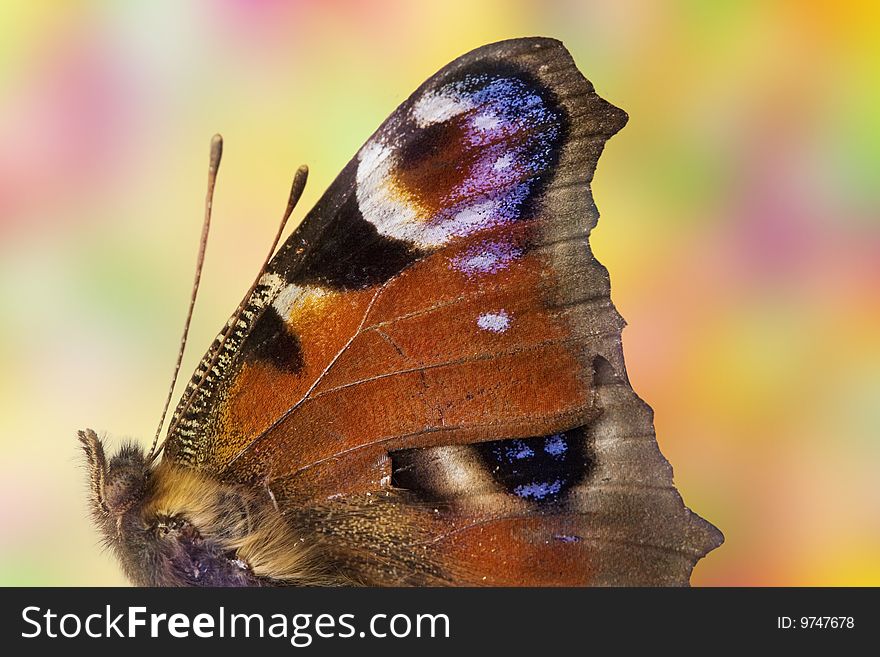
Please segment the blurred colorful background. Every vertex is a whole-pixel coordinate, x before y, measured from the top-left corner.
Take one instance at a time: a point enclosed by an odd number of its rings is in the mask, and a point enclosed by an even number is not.
[[[727,543],[696,566],[695,585],[880,585],[880,84],[880,11],[874,2],[703,1],[691,0],[363,2],[204,1],[200,2],[3,2],[0,9],[0,584],[87,585],[124,583],[112,556],[101,553],[85,507],[85,479],[74,431],[86,427],[150,443],[166,392],[190,287],[202,212],[209,137],[222,131],[226,142],[203,284],[183,371],[184,380],[251,282],[275,231],[295,167],[305,161],[313,174],[302,205],[309,206],[389,112],[437,68],[474,47],[508,37],[538,35],[561,38],[602,96],[629,112],[630,124],[610,142],[599,164],[593,190],[602,218],[592,238],[596,255],[611,271],[614,301],[629,323],[623,340],[634,389],[655,408],[658,438],[687,505],[722,529]]]

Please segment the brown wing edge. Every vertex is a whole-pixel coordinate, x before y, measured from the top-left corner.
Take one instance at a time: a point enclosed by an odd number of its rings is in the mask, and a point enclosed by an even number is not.
[[[598,343],[596,351],[586,353],[594,373],[594,389],[603,415],[590,427],[598,463],[610,468],[607,476],[620,478],[629,464],[636,463],[655,475],[643,484],[663,496],[660,515],[644,515],[634,524],[643,533],[634,540],[661,555],[664,550],[682,555],[683,559],[677,569],[672,562],[666,573],[658,571],[649,579],[633,583],[687,585],[694,567],[700,559],[723,543],[725,537],[716,527],[689,509],[674,486],[672,467],[660,451],[653,424],[653,409],[633,391],[625,366],[621,332],[612,339]],[[560,213],[568,212],[590,218],[587,233],[595,226],[599,216],[590,185],[597,162],[607,139],[623,127],[628,119],[627,114],[593,93],[593,85],[584,78],[561,42],[543,39],[540,44],[555,49],[561,66],[542,72],[538,66],[538,77],[552,88],[576,88],[575,78],[585,81],[592,93],[583,96],[573,95],[573,101],[587,100],[584,106],[574,108],[568,99],[562,99],[572,117],[572,134],[558,166],[562,172],[581,172],[579,181],[577,174],[550,189],[545,201],[551,210]],[[599,268],[604,275],[572,278],[558,303],[568,303],[584,296],[582,291],[589,288],[591,296],[599,291],[591,288],[598,279],[610,300],[610,279],[606,269],[599,263],[586,242],[590,268]],[[593,582],[603,584],[627,583],[627,563],[608,555],[608,569]],[[610,507],[621,502],[618,494],[608,492],[609,503],[591,500],[610,514]],[[625,505],[628,517],[635,522],[639,515],[639,506]],[[587,323],[592,319],[573,311],[572,322]],[[606,310],[625,326],[612,303]],[[647,571],[651,570],[646,560],[640,560]],[[582,489],[589,490],[591,485],[588,481]],[[628,497],[635,501],[635,491]]]

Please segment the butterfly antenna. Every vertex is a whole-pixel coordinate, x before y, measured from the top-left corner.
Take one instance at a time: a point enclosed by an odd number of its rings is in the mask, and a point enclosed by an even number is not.
[[[287,223],[303,193],[308,177],[308,169],[307,165],[302,165],[295,172],[288,200],[287,206],[269,251],[254,281],[235,311],[228,325],[236,326],[269,264],[279,243]],[[204,372],[189,394],[186,402],[169,429],[168,435],[171,435],[175,428],[190,406],[197,392],[204,383],[208,374],[219,357],[223,352],[223,348],[232,331],[226,331],[214,353],[213,360],[204,368]],[[156,450],[154,441],[154,449],[150,454],[149,460],[154,459],[164,446],[164,442]],[[179,356],[175,379],[180,366]],[[157,440],[162,425],[157,433]],[[166,402],[166,411],[169,406]],[[163,423],[165,414],[163,411]]]
[[[189,307],[187,313],[173,376],[161,417],[147,461],[150,462],[155,457],[158,441],[162,431],[178,377],[181,366],[200,283],[211,221],[214,191],[223,149],[223,141],[221,135],[215,134],[211,140],[207,190],[205,204],[205,211],[196,266],[194,282],[192,288]]]

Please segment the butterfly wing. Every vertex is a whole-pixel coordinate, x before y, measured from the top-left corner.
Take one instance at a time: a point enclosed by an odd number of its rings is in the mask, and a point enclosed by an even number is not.
[[[328,558],[363,583],[458,584],[557,584],[686,583],[695,561],[720,542],[720,533],[684,507],[654,437],[650,409],[636,397],[626,379],[620,337],[624,323],[611,303],[608,273],[592,256],[587,238],[598,217],[588,186],[605,141],[625,124],[626,114],[597,96],[560,42],[546,39],[518,39],[483,47],[456,60],[427,81],[389,117],[352,160],[273,259],[242,314],[228,324],[204,358],[176,412],[164,457],[227,480],[263,486],[291,518],[320,534]]]

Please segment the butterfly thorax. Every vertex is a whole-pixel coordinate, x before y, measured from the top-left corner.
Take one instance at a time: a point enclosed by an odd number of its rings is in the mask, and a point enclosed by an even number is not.
[[[116,553],[128,578],[138,586],[253,586],[287,584],[311,584],[320,582],[309,547],[296,538],[294,530],[272,505],[270,499],[262,499],[250,489],[209,478],[191,469],[163,462],[153,468],[140,446],[124,445],[110,460],[106,460],[101,442],[91,430],[79,434],[89,462],[92,514],[106,545]]]

